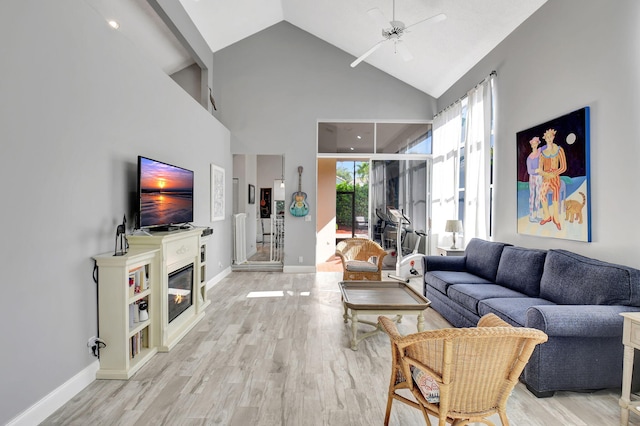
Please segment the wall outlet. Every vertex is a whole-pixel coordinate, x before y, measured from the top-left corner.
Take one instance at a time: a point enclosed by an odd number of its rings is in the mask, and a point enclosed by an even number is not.
[[[303,263],[303,256],[299,256],[298,258],[298,262],[301,263]]]
[[[92,347],[97,345],[97,337],[95,336],[93,336],[89,338],[87,342],[87,347],[91,349]]]
[[[106,343],[101,339],[96,337],[97,336],[93,336],[89,338],[87,342],[87,346],[92,354],[96,357],[99,357],[99,350],[105,347],[106,347]]]
[[[222,270],[223,266],[222,261],[221,263],[220,261],[218,265],[220,270],[221,268]]]

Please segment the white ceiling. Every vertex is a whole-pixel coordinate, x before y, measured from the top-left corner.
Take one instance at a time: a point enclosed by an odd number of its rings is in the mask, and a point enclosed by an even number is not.
[[[397,0],[395,6],[395,19],[404,22],[407,26],[436,14],[444,13],[448,19],[434,24],[417,25],[401,37],[413,56],[413,60],[405,62],[400,55],[395,53],[393,43],[387,42],[364,61],[369,64],[436,98],[440,96],[518,26],[539,8],[547,0]],[[352,55],[354,60],[382,39],[380,26],[368,15],[367,10],[377,8],[391,21],[393,14],[393,0],[179,0],[211,48],[215,52],[281,21],[285,20]],[[105,17],[120,13],[121,31],[142,50],[148,51],[150,56],[169,74],[191,63],[187,53],[155,14],[145,0],[85,0]],[[344,67],[349,67],[351,60]]]

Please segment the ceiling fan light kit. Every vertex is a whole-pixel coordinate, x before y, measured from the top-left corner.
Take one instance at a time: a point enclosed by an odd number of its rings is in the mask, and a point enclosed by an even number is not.
[[[363,54],[350,64],[351,68],[355,67],[379,48],[384,42],[393,41],[395,54],[399,52],[405,62],[410,60],[414,57],[401,39],[403,35],[409,28],[414,27],[419,24],[428,23],[435,23],[440,22],[446,19],[446,15],[441,13],[419,21],[407,26],[401,21],[395,20],[395,0],[393,1],[393,17],[391,21],[387,20],[378,8],[371,9],[367,12],[369,16],[377,22],[382,28],[381,32],[383,39],[379,41]]]

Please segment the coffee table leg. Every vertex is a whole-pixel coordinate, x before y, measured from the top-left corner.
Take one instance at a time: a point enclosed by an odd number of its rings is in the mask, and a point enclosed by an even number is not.
[[[358,321],[357,312],[352,310],[351,313],[351,322],[352,334],[351,345],[351,349],[355,351],[357,350],[357,325]]]
[[[345,302],[344,305],[344,313],[343,315],[344,323],[347,323],[348,321],[348,308]]]
[[[425,322],[424,316],[422,311],[419,312],[417,319],[417,328],[418,332],[420,332],[424,330],[424,326]]]

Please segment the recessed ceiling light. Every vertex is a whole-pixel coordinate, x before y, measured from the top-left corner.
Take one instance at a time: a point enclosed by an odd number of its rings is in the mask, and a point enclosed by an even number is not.
[[[356,149],[354,147],[350,147],[350,150],[353,151]]]
[[[120,25],[117,21],[113,20],[109,20],[108,23],[111,27],[115,29],[119,29]]]
[[[359,139],[359,140],[363,138],[361,137],[363,136],[357,135],[357,139]]]

